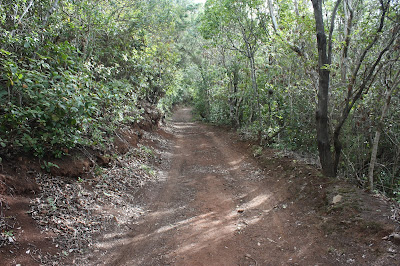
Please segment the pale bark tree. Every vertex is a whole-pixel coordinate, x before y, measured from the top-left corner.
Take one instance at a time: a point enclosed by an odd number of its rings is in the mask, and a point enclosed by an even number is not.
[[[213,30],[218,30],[217,36],[215,36],[219,45],[242,54],[248,61],[250,69],[250,78],[253,97],[252,101],[252,109],[256,112],[259,125],[258,137],[260,142],[262,142],[262,137],[263,119],[261,112],[259,89],[257,83],[257,68],[255,60],[256,54],[260,46],[261,32],[257,9],[259,3],[256,1],[235,1],[227,0],[222,2],[216,1],[210,1],[206,7],[206,13],[209,12],[217,16],[210,16],[210,24],[216,23],[219,26]]]
[[[393,80],[384,79],[384,82],[387,88],[384,105],[383,104],[381,116],[379,120],[377,128],[375,132],[375,136],[373,142],[368,174],[369,186],[369,190],[373,192],[374,186],[374,170],[376,162],[379,143],[380,138],[384,125],[384,120],[386,115],[388,111],[392,96],[395,91],[398,90],[400,82],[400,70],[398,70]]]
[[[19,18],[15,23],[14,27],[16,27],[21,24],[23,20],[28,12],[33,6],[34,4],[34,0],[30,0],[28,4],[25,8],[23,12],[19,17]],[[16,31],[16,29],[13,29],[10,34],[11,37],[13,37]],[[16,15],[15,17],[17,17]]]

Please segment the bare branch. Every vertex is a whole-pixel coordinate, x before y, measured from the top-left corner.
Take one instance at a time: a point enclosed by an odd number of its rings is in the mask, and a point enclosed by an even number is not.
[[[25,16],[29,10],[33,5],[33,0],[30,0],[29,4],[28,5],[25,9],[23,13],[19,19],[17,23],[17,25],[21,24],[22,21]],[[13,36],[16,30],[17,29],[15,29],[11,31],[10,35]]]
[[[283,38],[278,30],[279,29],[278,24],[276,19],[275,14],[273,7],[273,3],[272,0],[268,0],[268,4],[270,16],[272,21],[272,24],[274,31],[279,38],[286,44],[290,47],[289,48],[295,52],[300,56],[305,56],[303,49],[296,45],[288,41],[284,40],[284,38]],[[264,23],[263,25],[266,31],[266,27]]]
[[[341,128],[346,120],[351,110],[354,106],[356,102],[361,96],[374,75],[376,67],[380,62],[385,53],[387,52],[394,42],[398,37],[399,29],[399,27],[397,27],[397,31],[395,32],[387,45],[384,49],[382,49],[374,63],[370,68],[367,76],[359,87],[350,101],[350,96],[346,101],[346,105],[344,109],[343,108],[342,116],[339,123],[335,128],[335,132],[340,132]],[[350,91],[350,86],[349,89]]]
[[[33,5],[33,0],[31,0],[26,8],[18,21],[17,25],[18,23],[19,25],[22,21],[24,17],[29,10]]]
[[[336,4],[335,5],[334,9],[332,13],[331,20],[330,30],[328,40],[328,63],[331,64],[332,52],[332,38],[335,24],[335,20],[338,8],[341,2],[341,0],[337,0]]]
[[[379,25],[374,37],[373,41],[365,48],[359,60],[358,61],[357,65],[353,72],[352,77],[351,85],[352,87],[355,82],[358,74],[358,72],[367,54],[372,47],[376,44],[379,39],[380,35],[379,33],[381,33],[384,25],[384,22],[389,5],[390,1],[391,0],[388,0],[386,7],[384,5],[382,1],[384,0],[381,0],[381,4],[382,12],[380,20],[380,25]]]

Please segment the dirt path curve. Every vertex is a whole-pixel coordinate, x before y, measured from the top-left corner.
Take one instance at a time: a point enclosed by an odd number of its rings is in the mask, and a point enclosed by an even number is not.
[[[227,136],[226,131],[202,124],[191,122],[190,108],[177,110],[172,120],[173,138],[171,152],[164,155],[165,170],[162,174],[164,180],[145,189],[142,199],[146,207],[146,213],[133,222],[128,233],[124,235],[110,235],[99,246],[98,257],[93,260],[93,265],[101,264],[106,265],[337,265],[338,261],[329,255],[329,242],[318,225],[321,221],[312,208],[300,207],[288,201],[288,185],[280,182],[280,175],[275,175],[275,169],[260,169],[253,159],[248,157],[236,142]]]

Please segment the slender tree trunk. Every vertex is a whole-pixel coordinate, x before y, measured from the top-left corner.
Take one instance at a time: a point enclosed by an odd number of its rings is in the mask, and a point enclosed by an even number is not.
[[[254,53],[251,53],[249,57],[251,68],[251,73],[252,85],[255,97],[257,107],[256,110],[258,114],[259,129],[258,136],[260,144],[262,144],[262,137],[263,119],[261,113],[260,104],[260,100],[258,90],[256,74],[255,62],[254,57]]]
[[[274,13],[273,3],[272,0],[268,0],[267,3],[268,1],[268,7],[272,23],[273,28],[275,32],[278,32],[278,26]]]
[[[390,103],[392,94],[399,84],[399,81],[395,84],[387,91],[385,99],[385,103],[382,109],[382,111],[378,126],[376,130],[372,148],[371,157],[370,161],[368,174],[369,186],[369,190],[373,192],[374,186],[374,178],[373,178],[375,163],[376,165],[376,160],[380,137],[383,126],[384,119],[388,110]],[[399,72],[397,76],[398,76],[400,72]]]
[[[235,127],[234,114],[234,90],[232,78],[231,79],[228,86],[229,89],[228,90],[230,94],[232,95],[228,96],[229,109],[229,113],[230,123],[232,127]]]
[[[344,47],[342,51],[341,60],[341,75],[342,83],[346,84],[347,83],[348,61],[348,52],[350,44],[352,27],[353,13],[351,0],[346,0],[344,6],[343,5],[344,13],[344,24],[345,30],[344,43]]]
[[[374,188],[374,178],[373,180],[374,168],[376,163],[376,159],[377,155],[378,147],[379,142],[381,133],[380,129],[378,128],[375,133],[371,155],[368,174],[369,186],[369,190],[372,192]]]
[[[239,80],[238,73],[239,68],[236,66],[235,65],[232,72],[232,76],[231,85],[232,94],[230,97],[230,111],[232,126],[234,127],[238,127],[237,110],[238,101],[237,97],[238,85]]]
[[[237,100],[236,111],[235,117],[237,122],[236,123],[239,128],[240,128],[242,124],[241,121],[242,121],[241,116],[242,118],[242,112],[240,112],[240,107],[243,100],[243,97],[240,97],[238,101]]]

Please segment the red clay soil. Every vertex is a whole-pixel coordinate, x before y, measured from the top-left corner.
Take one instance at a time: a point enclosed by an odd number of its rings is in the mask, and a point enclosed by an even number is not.
[[[0,248],[0,265],[42,265],[40,257],[43,257],[49,254],[55,254],[60,251],[56,248],[56,244],[52,242],[52,234],[41,232],[35,222],[29,214],[30,207],[29,206],[30,198],[26,196],[10,196],[0,195],[2,214],[7,225],[3,233],[8,231],[16,242]]]
[[[145,214],[132,220],[128,231],[109,232],[98,239],[98,243],[88,257],[88,265],[348,265],[400,265],[399,247],[393,243],[381,239],[396,230],[396,223],[389,219],[393,214],[388,203],[380,198],[369,195],[343,182],[323,178],[315,167],[287,156],[281,156],[275,151],[267,150],[257,160],[251,155],[248,143],[240,141],[234,133],[221,129],[191,121],[190,109],[184,108],[177,111],[173,117],[170,127],[160,131],[161,135],[171,140],[171,148],[163,153],[159,182],[145,186],[138,198],[145,207]],[[339,201],[334,204],[330,201],[334,198]]]
[[[58,250],[52,240],[52,235],[41,232],[29,213],[30,209],[30,201],[34,194],[38,192],[39,188],[35,182],[34,173],[40,169],[36,161],[31,160],[27,158],[19,157],[13,162],[4,162],[0,167],[0,223],[1,221],[0,231],[2,239],[11,237],[11,241],[0,241],[0,265],[40,265],[41,261],[37,256],[45,256],[48,254],[56,254]]]
[[[189,107],[177,110],[168,126],[158,131],[154,138],[145,139],[144,143],[153,147],[160,152],[161,163],[155,167],[160,169],[157,181],[149,182],[139,191],[132,191],[141,210],[140,215],[133,216],[127,227],[117,225],[110,231],[100,233],[93,248],[83,256],[71,254],[61,265],[345,265],[400,265],[399,246],[383,238],[399,230],[398,211],[385,200],[366,193],[342,181],[323,178],[317,168],[299,159],[273,150],[266,150],[256,158],[252,154],[252,144],[243,141],[233,132],[192,121]],[[1,216],[6,223],[2,230],[2,237],[11,233],[16,241],[0,248],[0,265],[42,265],[37,255],[56,254],[61,252],[52,241],[52,235],[41,232],[28,213],[30,196],[6,196],[10,194],[17,195],[18,187],[26,188],[15,183],[15,187],[5,186],[7,179],[19,177],[17,172],[14,177],[0,175]],[[29,191],[34,194],[37,189],[32,182],[25,182]],[[25,177],[32,171],[28,169],[25,174],[19,173]],[[163,145],[156,139],[164,139]],[[331,203],[335,197],[338,203]]]

